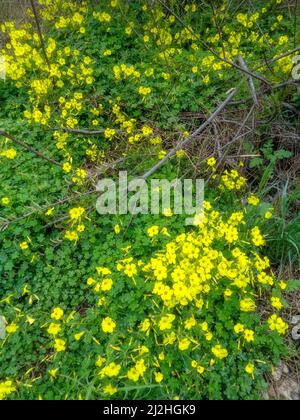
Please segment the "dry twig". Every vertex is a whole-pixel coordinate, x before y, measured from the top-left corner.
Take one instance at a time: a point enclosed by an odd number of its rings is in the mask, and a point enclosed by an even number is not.
[[[236,89],[231,89],[228,96],[225,101],[221,103],[210,117],[196,130],[187,138],[179,142],[178,143],[175,148],[174,148],[161,160],[154,166],[143,175],[142,178],[145,179],[152,175],[152,174],[167,162],[171,157],[175,155],[177,151],[182,149],[186,147],[190,142],[192,140],[205,130],[211,123],[224,109],[227,105],[232,99],[236,93]]]
[[[253,78],[252,76],[248,76],[248,80],[249,86],[252,96],[254,102],[257,107],[259,106],[259,104],[255,87],[254,83]],[[239,55],[238,58],[239,63],[242,68],[248,71],[250,71],[249,70],[245,61],[241,55]]]
[[[61,167],[62,165],[58,162],[57,161],[46,156],[42,153],[35,149],[31,146],[24,142],[16,138],[5,131],[4,130],[0,130],[0,136],[10,139],[13,142],[19,145],[29,151],[33,153],[43,159],[51,163]]]

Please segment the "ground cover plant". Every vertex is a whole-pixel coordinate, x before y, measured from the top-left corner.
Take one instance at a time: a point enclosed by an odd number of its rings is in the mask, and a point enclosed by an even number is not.
[[[273,369],[283,360],[291,366],[295,378],[298,374],[298,346],[291,339],[291,315],[299,315],[298,284],[300,255],[299,184],[299,88],[297,60],[299,48],[297,2],[276,0],[239,2],[106,0],[96,1],[39,0],[19,3],[18,16],[9,16],[9,9],[1,17],[0,112],[0,242],[0,399],[262,399]],[[170,180],[177,178],[205,178],[204,219],[197,213],[192,226],[185,226],[186,215],[175,215],[171,208],[162,208],[160,214],[99,215],[96,210],[97,182],[106,176],[117,180],[119,170],[127,171],[129,178],[143,176],[174,148],[174,156],[149,177]],[[228,96],[234,93],[234,97],[205,130],[188,140]],[[184,140],[189,141],[185,147],[177,147]]]

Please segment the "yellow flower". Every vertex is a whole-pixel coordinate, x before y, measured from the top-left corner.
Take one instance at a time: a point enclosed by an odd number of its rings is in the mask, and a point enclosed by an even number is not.
[[[254,341],[254,331],[253,331],[249,329],[245,329],[244,332],[244,337],[247,342],[251,342]]]
[[[0,156],[6,157],[8,159],[13,159],[15,158],[17,153],[15,149],[13,148],[9,148],[11,149],[8,149],[0,153]]]
[[[268,211],[264,214],[264,218],[267,220],[269,220],[271,217],[272,219],[273,213],[270,211]]]
[[[160,160],[164,158],[166,156],[167,152],[165,150],[161,150],[159,151],[157,157],[158,155],[158,159],[160,159]]]
[[[250,298],[245,298],[240,301],[240,307],[241,311],[246,312],[251,312],[255,311],[256,307],[256,305],[254,301]]]
[[[105,376],[110,377],[114,377],[118,375],[121,369],[121,365],[114,363],[116,362],[111,362],[101,370],[99,374],[101,377]]]
[[[282,290],[284,290],[288,287],[287,286],[286,282],[282,281],[280,281],[279,285]]]
[[[151,88],[147,87],[140,86],[138,91],[139,93],[140,94],[144,96],[146,96],[150,94],[151,92]]]
[[[191,343],[189,339],[187,338],[185,338],[179,341],[179,345],[178,346],[179,350],[184,351],[188,349]]]
[[[204,84],[207,84],[205,85],[209,84],[210,80],[210,76],[208,75],[206,75],[206,76],[202,78]]]
[[[54,350],[55,348],[56,352],[62,352],[66,350],[66,342],[62,339],[55,339],[54,346]]]
[[[99,367],[100,367],[105,363],[106,359],[104,357],[100,356],[99,355],[96,361],[96,366]]]
[[[275,309],[280,310],[283,308],[283,305],[280,299],[281,298],[275,297],[271,297],[271,304]]]
[[[136,265],[134,264],[127,264],[124,271],[127,276],[131,278],[135,276],[137,273]]]
[[[186,154],[185,150],[181,149],[177,151],[176,154],[177,158],[181,159],[182,158],[186,156]]]
[[[240,333],[244,331],[244,325],[239,323],[235,325],[234,328],[235,333],[239,334]]]
[[[127,373],[128,380],[129,379],[133,381],[136,382],[139,380],[140,375],[136,368],[134,367],[130,369]]]
[[[8,197],[4,197],[1,199],[1,203],[4,205],[8,205],[10,202],[9,198]]]
[[[103,319],[101,325],[103,332],[108,333],[113,333],[116,327],[116,323],[109,317],[107,317]]]
[[[77,227],[77,231],[80,233],[84,232],[85,228],[85,225],[81,224],[80,223]]]
[[[101,284],[101,290],[104,291],[108,291],[112,288],[113,282],[111,279],[104,279]]]
[[[48,216],[52,215],[54,210],[54,206],[53,208],[51,208],[45,212],[45,215]]]
[[[63,164],[63,170],[67,173],[69,173],[72,169],[72,167],[70,163],[67,162]]]
[[[209,158],[207,161],[207,165],[211,167],[214,167],[215,166],[217,162],[215,158],[213,157]]]
[[[6,381],[4,381],[0,382],[0,400],[4,400],[5,397],[16,391],[16,388],[12,381],[8,380]]]
[[[79,332],[81,333],[76,333],[74,336],[75,340],[78,341],[82,338],[81,337],[86,333],[84,332]]]
[[[191,317],[185,321],[185,329],[189,330],[195,326],[196,325],[196,321],[193,315],[192,317]]]
[[[11,334],[17,331],[19,327],[18,326],[17,324],[13,322],[13,323],[8,324],[6,327],[6,332],[9,334]]]
[[[109,384],[103,387],[103,391],[104,393],[109,395],[111,396],[115,394],[118,390],[118,388],[113,386],[111,385],[113,384]]]
[[[116,133],[116,131],[114,129],[108,128],[106,129],[105,129],[104,133],[104,137],[109,140],[112,140]]]
[[[203,324],[202,322],[200,326],[202,330],[202,331],[207,332],[208,330],[208,323],[207,322],[203,322]]]
[[[162,373],[160,372],[156,372],[154,373],[155,379],[155,381],[158,383],[162,382],[162,381],[164,377]]]
[[[57,307],[53,309],[51,313],[51,318],[57,320],[61,319],[64,313],[64,312],[61,308]]]
[[[203,366],[199,365],[197,365],[197,369],[196,367],[198,373],[201,374],[203,374],[205,370],[205,368]]]
[[[56,379],[57,378],[57,374],[59,369],[58,368],[56,369],[52,369],[48,370],[48,372],[50,376],[52,379]]]
[[[74,208],[69,211],[70,218],[73,220],[77,220],[78,219],[82,216],[85,211],[85,209],[81,207],[77,207],[79,208]]]
[[[253,376],[254,371],[255,367],[256,366],[252,363],[248,363],[245,368],[246,373],[247,373],[252,376]]]
[[[35,321],[35,319],[28,315],[26,317],[26,322],[30,325],[32,325]]]
[[[227,298],[231,297],[233,293],[233,291],[229,289],[226,289],[224,292],[224,297]]]
[[[265,245],[265,241],[261,233],[259,228],[256,225],[251,231],[252,241],[254,245],[259,246]]]
[[[73,231],[66,231],[64,237],[69,240],[72,241],[77,241],[79,237],[78,236],[77,232]]]
[[[159,231],[159,227],[155,225],[147,229],[147,233],[150,238],[151,238],[158,235]]]
[[[60,324],[52,323],[50,323],[49,328],[48,326],[47,332],[51,335],[55,336],[56,335],[60,332],[61,328]]]
[[[191,365],[194,369],[195,368],[199,365],[198,364],[196,360],[192,360]]]
[[[116,234],[119,234],[121,230],[119,225],[118,224],[114,226],[114,230]]]
[[[142,128],[142,132],[144,136],[149,136],[153,134],[153,129],[151,127],[147,126],[143,126]]]
[[[259,203],[260,202],[259,198],[254,195],[252,195],[248,197],[248,202],[250,205],[257,206]]]
[[[228,355],[228,351],[220,345],[217,345],[212,348],[212,352],[217,358],[222,359],[227,357]]]
[[[166,217],[171,217],[173,216],[173,212],[172,211],[170,208],[167,208],[163,210],[163,215]]]
[[[277,331],[279,334],[284,335],[286,332],[288,328],[288,324],[284,322],[282,318],[281,318],[275,314],[274,314],[267,320],[270,329],[273,331]]]
[[[163,316],[159,322],[159,328],[161,331],[171,329],[172,327],[172,322],[174,321],[175,317],[176,316],[172,314],[168,314],[168,315]]]
[[[27,250],[29,247],[28,243],[24,241],[24,243],[23,241],[20,245],[21,250]]]
[[[148,333],[151,325],[150,321],[147,317],[140,325],[139,327],[142,332],[144,332]]]
[[[208,341],[211,341],[213,337],[213,334],[211,332],[207,332],[205,335],[205,339]]]

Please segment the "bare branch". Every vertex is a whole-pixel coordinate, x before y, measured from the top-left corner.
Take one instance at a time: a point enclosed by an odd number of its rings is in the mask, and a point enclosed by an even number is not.
[[[72,134],[86,135],[87,136],[100,135],[104,133],[106,129],[92,130],[84,128],[80,129],[64,128],[55,128],[56,131],[62,130],[68,132]],[[119,134],[120,134],[124,133],[120,130],[115,129],[115,132]]]
[[[58,162],[57,161],[46,156],[42,153],[32,147],[26,143],[18,139],[17,139],[8,133],[2,130],[0,130],[0,136],[10,139],[13,142],[19,145],[29,151],[33,153],[43,159],[51,163],[61,167],[62,165]]]
[[[196,130],[187,138],[179,142],[176,147],[171,150],[167,155],[148,171],[141,178],[145,179],[152,175],[152,174],[167,162],[171,157],[175,155],[177,151],[186,147],[189,142],[205,130],[211,123],[224,109],[227,105],[232,99],[236,93],[236,89],[231,89],[228,96],[224,102],[222,102],[210,117]]]
[[[51,68],[50,63],[47,54],[42,33],[40,24],[39,19],[38,13],[36,7],[34,3],[34,0],[30,0],[31,5],[35,19],[37,27],[38,33],[40,40],[41,46],[44,56],[46,62],[49,69]]]
[[[294,49],[281,55],[274,58],[268,61],[269,64],[273,63],[281,59],[291,55],[295,53],[300,51],[300,46],[299,46]]]
[[[258,108],[259,104],[256,91],[254,82],[252,76],[249,76],[248,78],[248,82],[249,86],[253,99],[254,103]],[[246,70],[249,71],[247,66],[242,56],[240,55],[238,56],[238,60],[239,62],[241,67]]]

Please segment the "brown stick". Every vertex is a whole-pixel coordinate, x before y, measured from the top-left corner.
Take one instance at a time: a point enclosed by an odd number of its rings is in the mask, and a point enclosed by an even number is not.
[[[289,80],[285,82],[283,82],[281,83],[276,85],[272,85],[272,89],[276,89],[291,85],[298,86],[300,86],[300,80]]]
[[[248,76],[248,82],[249,86],[253,99],[254,103],[258,108],[259,104],[255,87],[254,82],[252,76]],[[239,55],[238,58],[239,63],[242,68],[248,71],[248,68],[245,62],[245,61],[241,55]]]
[[[94,130],[90,130],[85,128],[81,129],[62,128],[55,128],[56,131],[62,130],[68,132],[72,134],[86,135],[87,136],[100,135],[104,133],[105,131],[105,129]],[[116,133],[121,134],[122,134],[122,131],[120,130],[115,129]]]
[[[187,138],[179,142],[176,147],[171,150],[167,155],[148,171],[141,178],[145,179],[152,175],[152,174],[167,162],[171,157],[175,155],[177,151],[186,147],[189,142],[205,130],[211,123],[224,109],[227,105],[232,99],[236,93],[236,89],[231,89],[228,96],[224,102],[222,102],[210,117],[196,130]]]
[[[13,142],[19,145],[29,151],[33,153],[43,159],[51,163],[61,167],[62,165],[58,162],[46,156],[42,153],[38,151],[26,143],[18,139],[17,139],[8,133],[2,130],[0,130],[0,136],[5,137],[9,139]]]
[[[299,46],[294,49],[279,56],[272,59],[267,62],[270,64],[271,64],[281,59],[291,55],[295,53],[300,51],[300,46]],[[262,66],[263,68],[263,65]]]
[[[39,20],[39,16],[36,8],[34,2],[34,0],[30,0],[31,5],[35,19],[37,27],[38,33],[40,39],[41,47],[48,67],[50,70],[50,63],[47,55],[43,37]]]

